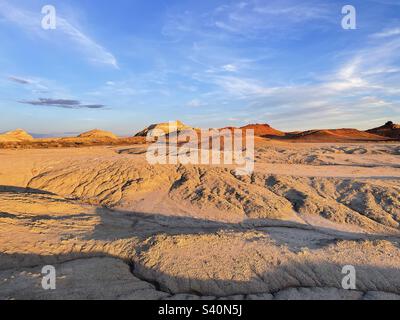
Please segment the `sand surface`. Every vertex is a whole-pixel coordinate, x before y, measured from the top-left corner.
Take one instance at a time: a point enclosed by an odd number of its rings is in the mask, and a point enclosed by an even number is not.
[[[276,141],[257,142],[255,172],[249,176],[237,176],[232,167],[191,165],[149,165],[144,157],[144,145],[50,149],[0,150],[0,299],[314,299],[400,299],[400,143],[288,143]],[[57,271],[57,290],[44,291],[41,286],[41,267],[53,264]],[[357,271],[357,289],[349,291],[342,288],[342,267],[353,264]]]

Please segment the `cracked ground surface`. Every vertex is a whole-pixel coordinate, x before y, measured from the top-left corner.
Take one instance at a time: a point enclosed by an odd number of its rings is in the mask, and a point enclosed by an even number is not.
[[[293,299],[400,299],[400,173],[398,144],[289,144],[271,143],[257,144],[255,173],[250,176],[237,176],[231,167],[182,165],[152,166],[146,162],[142,146],[45,150],[0,150],[0,299]],[[41,268],[46,265],[54,265],[57,272],[57,290],[46,291],[41,288]],[[342,290],[342,267],[353,264],[357,272],[357,290]]]

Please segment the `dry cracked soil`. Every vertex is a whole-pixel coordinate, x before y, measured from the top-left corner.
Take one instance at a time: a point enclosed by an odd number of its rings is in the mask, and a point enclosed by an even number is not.
[[[301,144],[267,141],[256,145],[256,161],[254,174],[241,177],[229,166],[175,165],[150,165],[146,162],[144,145],[53,149],[0,150],[0,299],[325,299],[400,299],[400,143],[337,144],[317,143]],[[41,286],[41,268],[46,265],[54,265],[57,272],[57,289],[46,291]],[[342,267],[350,264],[356,268],[356,290],[343,290],[342,285]]]

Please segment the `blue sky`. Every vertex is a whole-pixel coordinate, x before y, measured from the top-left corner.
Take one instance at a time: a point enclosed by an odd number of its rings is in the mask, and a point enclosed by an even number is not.
[[[91,0],[49,1],[0,0],[0,132],[22,127],[30,132],[58,134],[80,132],[95,128],[110,130],[127,136],[150,124],[178,119],[197,127],[213,127],[243,125],[247,123],[267,123],[282,130],[297,130],[317,128],[355,127],[365,129],[383,124],[387,120],[400,121],[400,2],[396,0],[325,1],[297,0],[192,1],[130,0],[99,1]],[[341,26],[342,6],[352,4],[357,9],[357,30],[344,30]],[[49,4],[57,9],[57,27],[54,31],[41,29],[42,7]]]

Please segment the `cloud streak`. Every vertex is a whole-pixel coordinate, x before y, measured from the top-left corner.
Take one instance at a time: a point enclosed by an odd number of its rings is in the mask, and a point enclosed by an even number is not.
[[[373,34],[372,37],[379,38],[385,38],[400,35],[400,27],[396,28],[386,29],[384,31],[377,33]]]
[[[79,45],[81,49],[86,53],[91,61],[97,63],[109,65],[117,69],[119,69],[117,60],[113,54],[108,51],[102,46],[96,42],[77,28],[71,24],[64,18],[58,18],[58,26],[66,36]]]
[[[214,25],[218,28],[225,32],[247,37],[264,37],[267,31],[269,36],[271,31],[281,33],[293,32],[296,31],[295,26],[317,21],[331,22],[329,6],[313,1],[302,1],[302,2],[286,0],[287,1],[273,1],[263,2],[253,1],[241,2],[230,5],[224,5],[217,8],[213,13]]]
[[[67,40],[75,44],[76,47],[87,56],[90,61],[99,64],[109,65],[117,69],[119,68],[117,60],[114,55],[77,27],[72,24],[58,13],[57,14],[57,28],[49,32],[41,28],[41,21],[43,16],[38,13],[36,14],[10,4],[3,0],[0,3],[0,17],[13,24],[18,26],[26,32],[30,34],[41,38],[46,39],[48,34],[56,33],[58,37],[51,37],[52,42],[55,39],[60,38],[63,44]]]
[[[44,98],[40,98],[37,100],[19,101],[19,103],[26,104],[28,104],[36,106],[44,106],[61,108],[72,109],[102,109],[106,107],[105,105],[99,104],[82,104],[79,100],[58,99]]]
[[[300,2],[295,0],[271,0],[267,1],[249,0],[244,1],[234,1],[219,6],[200,15],[196,14],[190,10],[181,10],[170,12],[166,17],[166,21],[162,30],[162,34],[175,42],[181,42],[182,40],[195,38],[213,40],[229,39],[234,41],[241,40],[248,40],[263,39],[296,37],[297,34],[302,33],[302,27],[306,27],[314,29],[320,29],[321,24],[335,25],[338,21],[335,13],[337,10],[334,5],[314,0],[305,0]]]
[[[32,81],[30,80],[19,77],[14,76],[11,76],[7,77],[8,80],[16,83],[25,85],[32,84]]]

